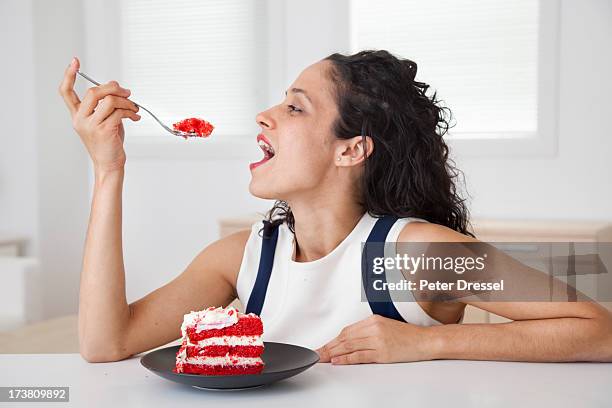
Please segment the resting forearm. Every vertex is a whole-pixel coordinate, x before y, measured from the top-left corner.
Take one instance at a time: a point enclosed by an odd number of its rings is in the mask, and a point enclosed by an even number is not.
[[[122,189],[124,173],[122,169],[109,172],[97,172],[96,177],[91,212],[85,246],[80,286],[79,309],[79,338],[81,353],[95,361],[101,356],[119,352],[120,340],[129,320],[129,308],[126,299],[122,244]]]
[[[612,327],[608,319],[570,318],[558,318],[554,319],[530,320],[499,324],[456,324],[431,327],[430,334],[434,345],[433,358],[444,359],[490,360],[548,362],[585,361],[612,361]]]

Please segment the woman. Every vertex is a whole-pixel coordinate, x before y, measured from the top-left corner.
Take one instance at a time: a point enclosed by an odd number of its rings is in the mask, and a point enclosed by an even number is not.
[[[121,200],[125,161],[123,119],[139,120],[138,109],[128,98],[131,92],[114,81],[89,89],[81,102],[73,89],[79,62],[75,58],[66,70],[60,91],[70,111],[74,127],[92,158],[95,172],[94,194],[85,248],[80,293],[79,316],[80,353],[89,362],[116,361],[175,340],[184,314],[210,306],[227,305],[237,296],[248,309],[261,314],[267,340],[295,343],[318,349],[322,361],[341,364],[412,361],[444,358],[539,361],[612,361],[612,319],[609,312],[595,303],[441,302],[387,302],[382,312],[360,298],[361,243],[374,234],[389,242],[472,242],[466,208],[455,187],[456,170],[447,158],[448,149],[442,137],[448,127],[444,109],[425,94],[429,85],[415,81],[416,63],[399,59],[384,51],[365,51],[349,56],[334,54],[306,68],[289,88],[283,102],[255,116],[262,133],[256,139],[265,151],[264,160],[251,165],[250,192],[258,197],[278,200],[265,222],[217,241],[202,250],[179,277],[128,306],[126,299],[121,234]],[[466,303],[511,319],[511,324],[459,325]]]

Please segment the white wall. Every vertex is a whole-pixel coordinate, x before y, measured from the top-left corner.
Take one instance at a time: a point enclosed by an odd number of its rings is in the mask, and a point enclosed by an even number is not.
[[[89,208],[88,161],[56,90],[64,68],[72,55],[106,54],[107,50],[88,45],[86,54],[81,40],[90,34],[85,30],[82,3],[76,0],[46,1],[3,0],[0,4],[0,45],[9,58],[0,67],[0,73],[5,79],[5,94],[15,99],[0,98],[0,109],[6,133],[0,140],[0,230],[8,229],[31,237],[33,244],[27,254],[40,257],[44,269],[45,305],[47,317],[76,311],[81,254]],[[591,219],[612,220],[612,191],[609,180],[612,173],[612,139],[605,120],[612,116],[610,98],[612,91],[612,52],[608,42],[612,36],[612,3],[606,0],[562,2],[560,30],[560,119],[557,157],[542,159],[459,158],[459,164],[466,174],[474,216],[513,219]],[[133,301],[165,283],[181,272],[198,251],[217,237],[217,218],[263,211],[270,205],[248,194],[248,159],[234,156],[230,159],[191,155],[187,158],[156,159],[128,157],[124,198],[124,237],[128,300]],[[347,48],[346,37],[341,37],[348,22],[337,5],[325,12],[330,2],[319,0],[306,4],[287,2],[284,8],[286,35],[283,41],[289,48],[283,58],[283,81],[287,86],[302,68],[333,51]],[[295,47],[296,40],[308,43],[308,47]],[[34,122],[14,123],[34,116]]]
[[[518,219],[551,219],[612,220],[612,132],[607,123],[612,116],[612,45],[612,2],[605,0],[573,1],[567,0],[562,2],[560,27],[560,63],[558,157],[546,159],[504,159],[470,158],[457,161],[466,174],[469,192],[473,195],[472,210],[474,216],[493,218]]]
[[[37,247],[38,201],[37,159],[35,137],[36,113],[34,103],[34,86],[33,82],[34,72],[33,60],[34,56],[32,34],[31,1],[12,0],[0,2],[0,48],[6,57],[0,67],[3,96],[0,100],[0,123],[2,123],[2,136],[0,136],[0,231],[21,235],[32,238],[26,249],[27,254],[35,252]]]
[[[78,305],[78,292],[83,242],[85,236],[89,203],[87,195],[88,187],[87,156],[78,136],[73,130],[68,112],[57,90],[64,71],[72,56],[81,52],[83,48],[82,6],[80,0],[65,0],[58,2],[35,0],[33,4],[34,44],[34,71],[37,151],[39,210],[39,245],[38,257],[42,266],[43,302],[45,316],[58,316],[76,312]]]
[[[39,258],[41,268],[36,297],[40,298],[42,308],[29,318],[43,318],[73,313],[77,310],[79,276],[83,241],[88,210],[88,172],[87,157],[78,137],[72,130],[68,114],[57,91],[64,69],[73,55],[81,51],[82,25],[82,4],[77,0],[57,2],[18,0],[3,0],[0,4],[0,40],[5,58],[0,66],[0,74],[3,79],[3,95],[0,104],[4,133],[1,139],[0,160],[0,229],[26,237],[31,241],[26,250],[26,255]]]
[[[38,236],[39,214],[37,164],[37,152],[35,139],[36,119],[34,88],[32,79],[34,75],[32,25],[31,15],[32,7],[30,1],[0,1],[0,49],[7,58],[3,58],[0,68],[3,96],[0,100],[0,123],[2,123],[2,134],[0,138],[0,234],[30,238],[24,249],[26,256],[38,252],[39,244]],[[40,288],[40,277],[36,262],[29,258],[24,257],[20,259],[0,259],[0,330],[13,328],[28,320],[34,320],[41,317],[40,290],[27,291],[27,287]]]

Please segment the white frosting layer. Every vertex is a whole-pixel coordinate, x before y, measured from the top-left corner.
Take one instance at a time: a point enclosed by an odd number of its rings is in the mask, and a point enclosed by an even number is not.
[[[201,311],[192,311],[188,314],[184,314],[184,319],[181,328],[182,337],[186,337],[186,331],[187,327],[194,326],[196,327],[196,333],[206,330],[215,329],[220,329],[231,326],[237,323],[239,318],[239,311],[232,307],[223,308],[221,307],[211,307]]]
[[[264,346],[262,336],[257,335],[255,336],[228,336],[214,337],[201,340],[196,343],[192,343],[192,342],[188,340],[188,345],[193,346],[204,347],[213,345],[236,346]]]
[[[179,353],[177,353],[176,360],[177,366],[180,362],[181,363],[185,362],[186,356],[186,349],[185,347],[181,347],[179,350]]]
[[[213,357],[206,356],[190,357],[185,359],[184,362],[191,364],[214,365],[232,366],[237,365],[253,365],[263,363],[262,359],[258,357],[234,357],[226,355],[227,356]]]

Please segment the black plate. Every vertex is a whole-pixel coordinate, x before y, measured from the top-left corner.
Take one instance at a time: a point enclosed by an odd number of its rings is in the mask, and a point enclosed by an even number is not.
[[[307,348],[290,344],[270,342],[264,342],[265,349],[262,358],[265,364],[264,370],[259,374],[217,376],[176,373],[172,371],[175,367],[176,355],[180,346],[172,346],[150,352],[143,356],[140,360],[142,365],[154,373],[168,380],[200,388],[221,390],[222,389],[241,389],[261,386],[291,377],[307,369],[319,361],[319,357],[317,353]]]

